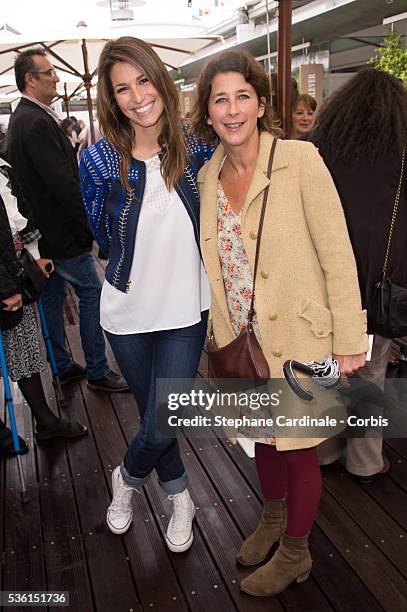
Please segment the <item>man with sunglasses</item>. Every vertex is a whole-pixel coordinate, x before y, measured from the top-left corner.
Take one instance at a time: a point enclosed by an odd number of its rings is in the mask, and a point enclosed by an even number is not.
[[[11,118],[7,138],[7,153],[41,236],[39,247],[41,257],[54,260],[55,269],[44,292],[42,299],[62,383],[87,376],[89,388],[115,392],[129,390],[124,379],[111,371],[106,360],[104,337],[99,324],[99,305],[101,284],[97,274],[91,252],[93,238],[85,215],[79,181],[76,157],[70,142],[59,126],[60,118],[52,108],[51,103],[57,95],[58,77],[44,50],[39,47],[19,53],[14,65],[16,82],[22,97]],[[73,286],[79,299],[81,339],[86,361],[86,369],[72,361],[65,342],[63,308],[67,281]]]

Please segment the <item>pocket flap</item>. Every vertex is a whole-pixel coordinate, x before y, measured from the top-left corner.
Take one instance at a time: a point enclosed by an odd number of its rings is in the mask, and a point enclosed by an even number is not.
[[[310,298],[306,298],[303,302],[299,317],[304,319],[311,324],[311,330],[317,338],[325,338],[333,331],[332,326],[332,314],[329,309]]]

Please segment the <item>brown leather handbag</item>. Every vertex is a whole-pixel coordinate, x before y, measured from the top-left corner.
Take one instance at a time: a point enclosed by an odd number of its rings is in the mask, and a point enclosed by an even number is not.
[[[230,343],[219,349],[214,339],[211,325],[207,346],[208,354],[208,369],[209,379],[236,378],[242,378],[251,380],[268,379],[270,374],[269,367],[260,345],[255,334],[253,326],[255,291],[255,287],[262,231],[269,190],[269,184],[264,192],[257,238],[251,303],[248,315],[247,327]],[[268,166],[267,177],[270,178],[272,169],[273,161],[277,141],[275,138],[271,148]]]

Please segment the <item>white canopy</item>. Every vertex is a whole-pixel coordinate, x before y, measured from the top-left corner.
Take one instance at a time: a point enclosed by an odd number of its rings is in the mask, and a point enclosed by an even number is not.
[[[53,38],[49,35],[32,40],[27,40],[20,36],[4,31],[0,33],[0,98],[11,100],[13,93],[17,93],[14,77],[13,64],[17,53],[26,49],[38,46],[47,51],[61,81],[58,90],[60,94],[64,95],[64,83],[69,95],[79,87],[89,76],[94,77],[100,53],[106,41],[119,36],[133,36],[141,38],[152,45],[164,63],[169,68],[177,68],[187,59],[218,38],[201,35],[202,29],[189,26],[154,25],[154,27],[133,27],[112,32],[112,28],[104,31],[85,28],[77,28],[73,31],[67,32],[54,32],[59,35]],[[165,37],[165,31],[170,32],[172,37]]]

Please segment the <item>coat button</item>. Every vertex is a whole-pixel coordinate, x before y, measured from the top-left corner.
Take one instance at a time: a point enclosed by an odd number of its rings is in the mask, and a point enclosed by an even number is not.
[[[263,270],[261,271],[261,275],[263,279],[267,279],[269,277],[269,273]]]
[[[317,332],[317,333],[318,336],[322,336],[325,332],[325,330],[321,329],[320,328]]]
[[[282,356],[282,351],[278,350],[273,350],[275,351],[272,351],[273,356],[278,358]]]
[[[253,231],[251,231],[249,235],[250,235],[250,238],[254,240],[257,239],[257,232]]]
[[[277,320],[278,316],[277,313],[271,313],[269,316],[269,320],[272,321],[273,321]]]

